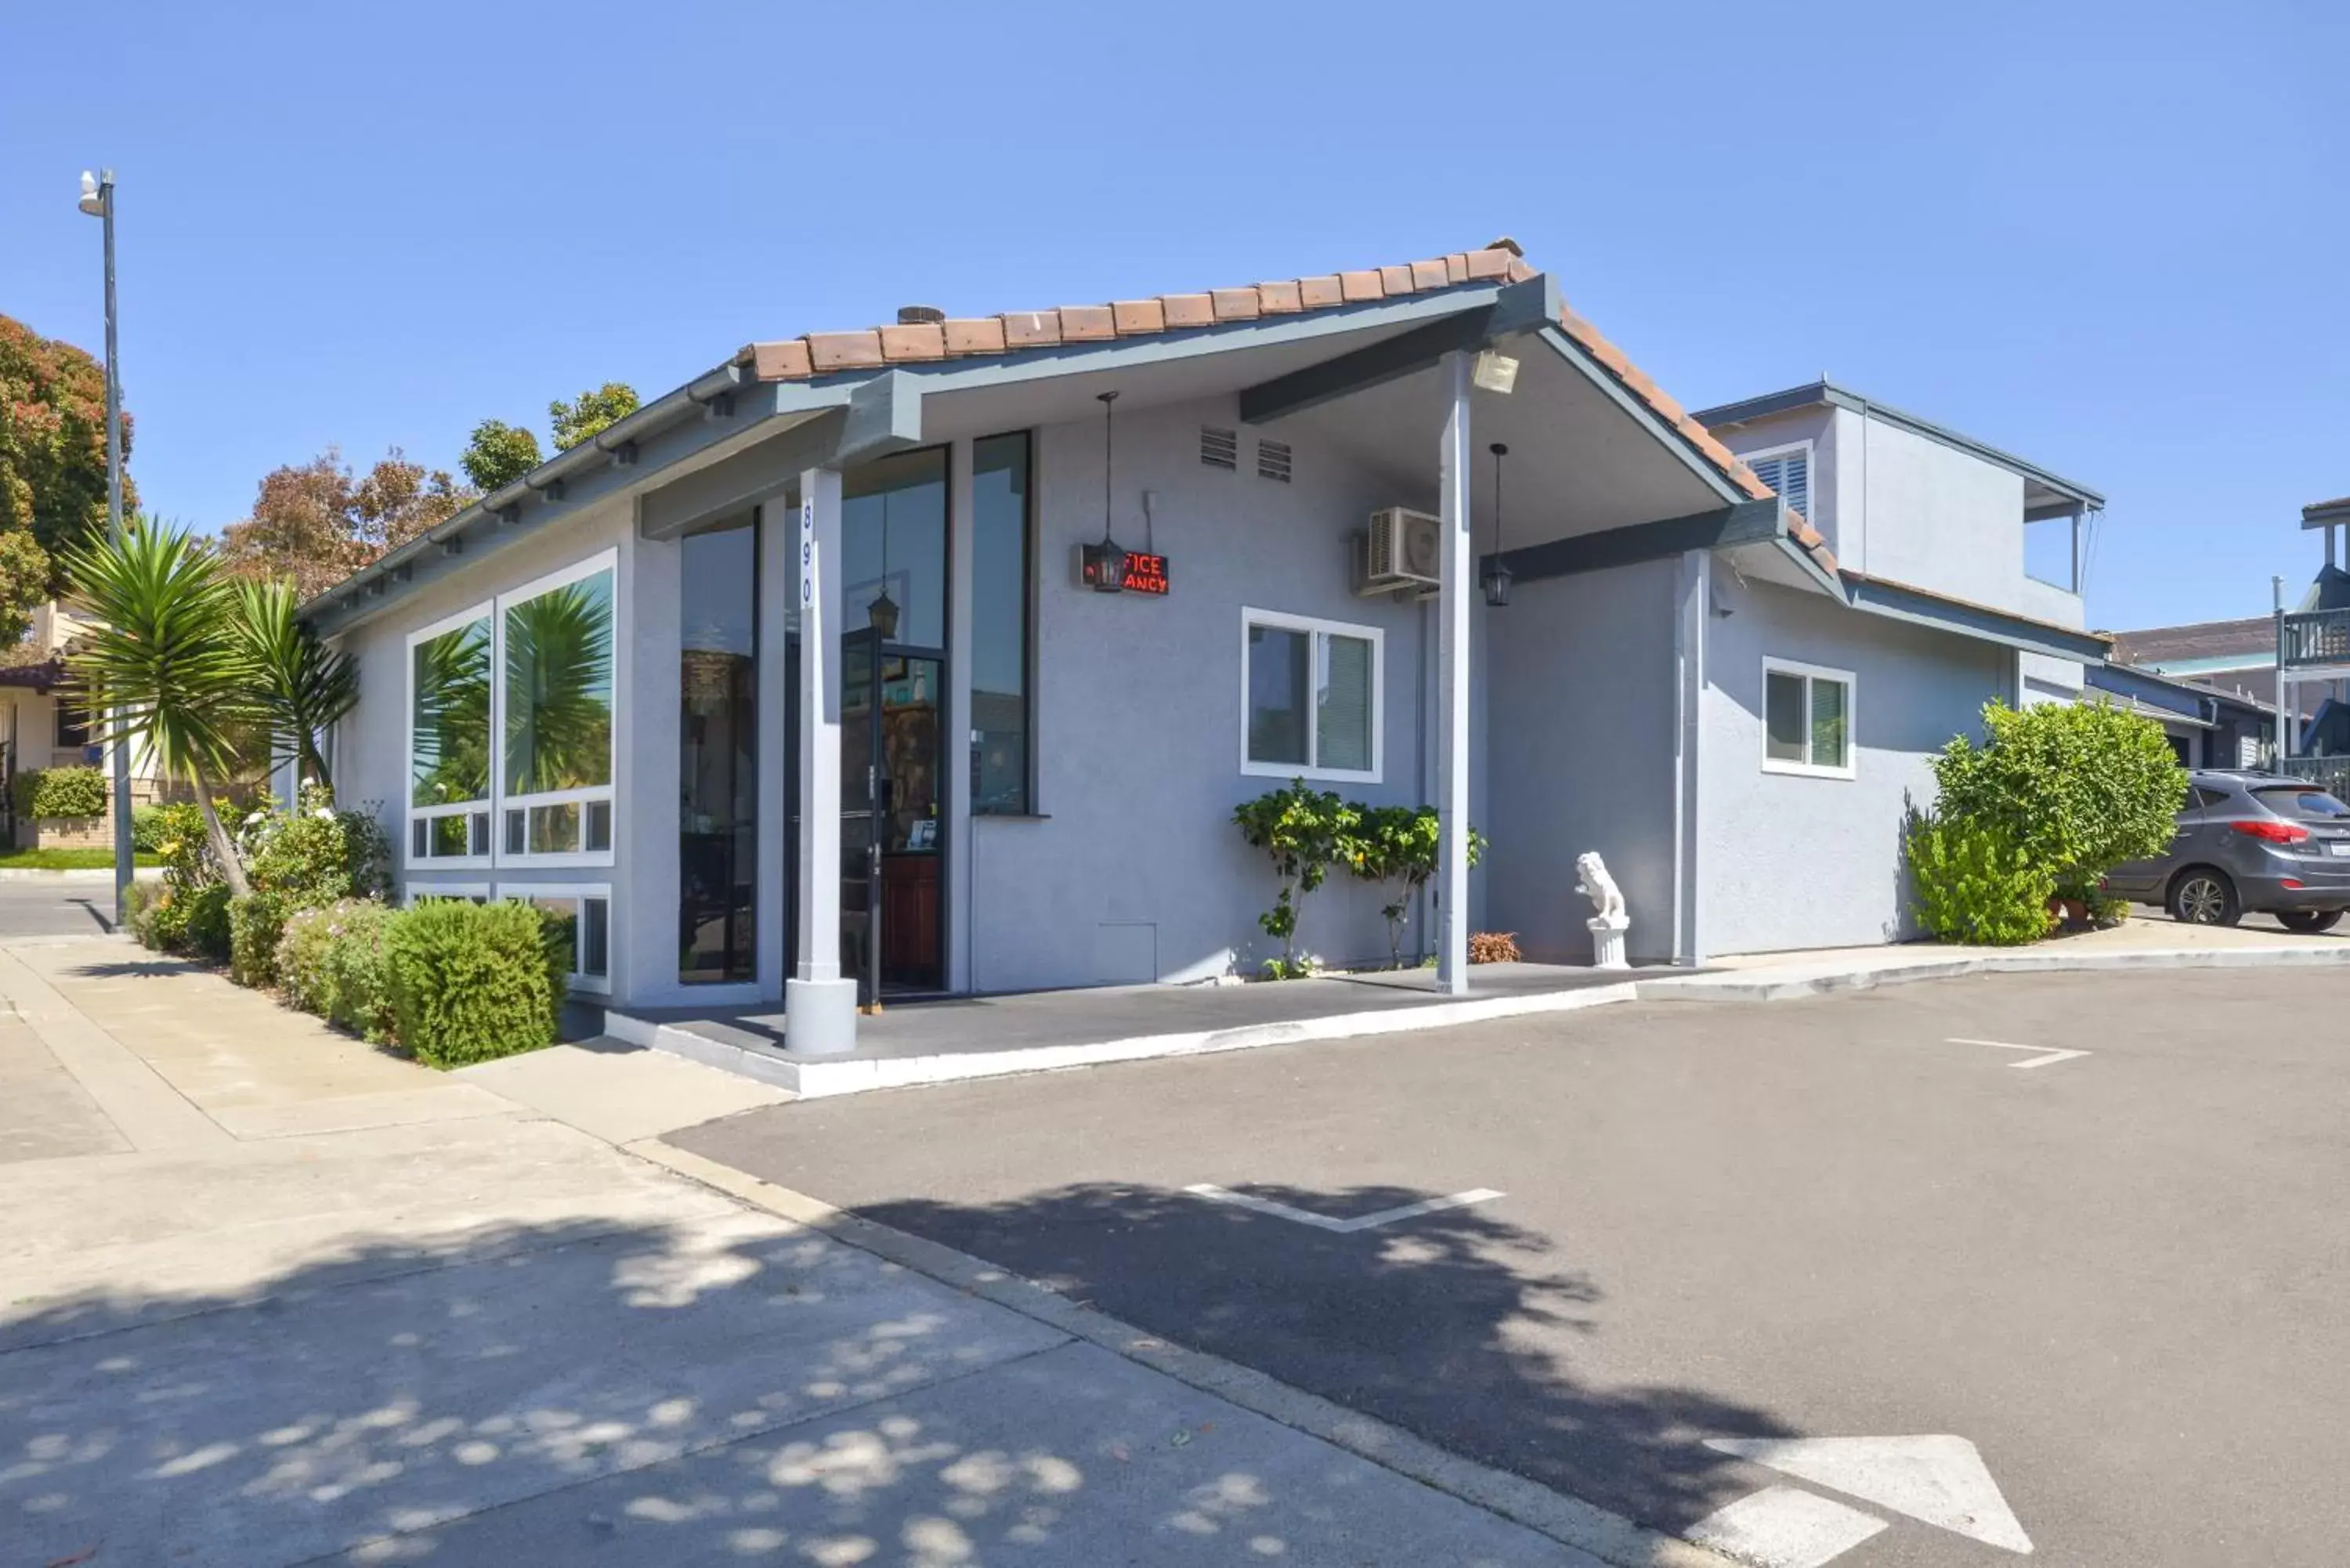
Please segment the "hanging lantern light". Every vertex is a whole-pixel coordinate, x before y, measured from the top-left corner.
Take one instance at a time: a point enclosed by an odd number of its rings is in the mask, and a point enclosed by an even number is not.
[[[1494,442],[1488,448],[1494,459],[1494,509],[1495,524],[1492,551],[1486,558],[1481,576],[1481,584],[1485,603],[1492,607],[1504,607],[1510,603],[1512,575],[1502,556],[1503,503],[1502,480],[1502,459],[1509,452],[1505,443]]]
[[[1084,583],[1097,592],[1110,593],[1122,592],[1126,585],[1129,554],[1114,541],[1111,530],[1112,496],[1113,431],[1113,404],[1119,393],[1114,390],[1097,395],[1105,409],[1105,502],[1104,534],[1099,543],[1081,546],[1081,573]]]
[[[893,640],[899,622],[899,607],[889,594],[887,586],[889,576],[889,510],[890,491],[885,488],[882,492],[880,571],[880,591],[868,606],[868,623],[884,642]]]

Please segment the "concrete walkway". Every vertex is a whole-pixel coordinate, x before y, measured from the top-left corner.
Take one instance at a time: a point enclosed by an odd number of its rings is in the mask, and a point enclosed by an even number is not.
[[[448,1565],[1035,1563],[1577,1565],[1611,1562],[1721,1568],[1723,1561],[1272,1386],[1227,1399],[1211,1358],[1154,1365],[1159,1342],[985,1273],[907,1266],[729,1179],[614,1147],[782,1097],[775,1089],[660,1054],[561,1048],[445,1075],[388,1056],[211,975],[101,940],[0,949],[0,1563],[160,1563],[246,1568],[323,1562]]]

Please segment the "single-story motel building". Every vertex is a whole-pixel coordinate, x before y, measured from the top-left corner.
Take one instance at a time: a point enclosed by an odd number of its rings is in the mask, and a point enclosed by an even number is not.
[[[891,998],[1248,977],[1277,949],[1257,927],[1277,883],[1231,821],[1235,804],[1298,777],[1368,805],[1433,803],[1445,819],[1444,864],[1409,928],[1444,990],[1475,989],[1462,950],[1470,929],[1512,930],[1530,960],[1589,961],[1578,855],[1599,852],[1625,895],[1634,961],[1693,964],[1724,952],[1888,941],[1907,931],[1899,841],[1906,805],[1932,796],[1927,759],[1992,700],[2021,701],[2026,663],[2077,671],[2107,646],[2070,624],[1840,564],[1835,541],[1563,303],[1555,282],[1501,243],[1425,261],[1241,287],[964,319],[910,306],[889,327],[758,342],[312,600],[306,616],[359,666],[361,701],[329,740],[342,800],[378,804],[397,840],[402,896],[538,898],[577,916],[577,990],[635,1007],[785,1003],[792,1051],[847,1049],[860,1006]],[[1380,890],[1336,875],[1306,903],[1301,945],[1334,965],[1386,960]],[[2062,505],[2027,475],[2012,486],[2016,556],[2027,512]],[[2004,535],[1939,544],[1971,558],[2010,548]],[[1473,871],[1462,846],[1469,824],[1491,841]]]

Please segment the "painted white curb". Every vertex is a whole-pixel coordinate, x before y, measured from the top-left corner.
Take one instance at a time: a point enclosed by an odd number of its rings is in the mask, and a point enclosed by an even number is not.
[[[1582,1010],[1635,1000],[1636,984],[1629,982],[1574,990],[1362,1011],[1305,1020],[1244,1025],[1219,1030],[1165,1033],[1093,1043],[892,1058],[792,1058],[785,1052],[738,1046],[671,1024],[650,1022],[608,1008],[605,1031],[628,1043],[665,1051],[749,1075],[809,1098],[1066,1069],[1122,1062],[1199,1055],[1281,1044],[1428,1030],[1518,1016]]]
[[[72,883],[97,882],[111,884],[115,874],[112,867],[58,869],[0,867],[0,881],[23,881]],[[141,867],[134,869],[134,880],[160,880],[163,874],[163,868],[157,867]]]
[[[2324,946],[2262,948],[2187,948],[2067,954],[2043,951],[1943,956],[1829,971],[1790,964],[1791,972],[1762,970],[1698,974],[1637,982],[1639,998],[1651,1001],[1762,1002],[1788,1000],[1929,980],[1987,973],[2093,972],[2149,969],[2323,968],[2350,963],[2350,940]]]

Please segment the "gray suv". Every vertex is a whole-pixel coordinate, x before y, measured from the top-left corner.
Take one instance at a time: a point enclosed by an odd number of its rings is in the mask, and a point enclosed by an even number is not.
[[[2160,903],[2182,923],[2234,925],[2245,912],[2270,912],[2289,930],[2317,933],[2333,928],[2350,906],[2350,808],[2317,784],[2272,774],[2220,770],[2191,771],[2189,798],[2177,820],[2177,836],[2163,857],[2116,866],[2104,880],[2106,891],[2141,902]]]

